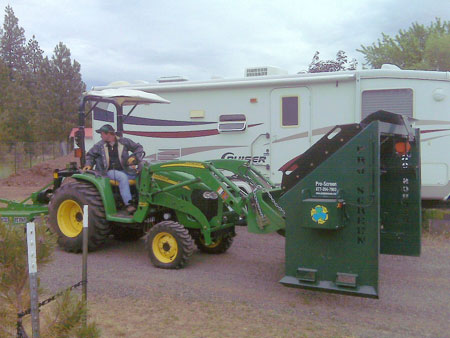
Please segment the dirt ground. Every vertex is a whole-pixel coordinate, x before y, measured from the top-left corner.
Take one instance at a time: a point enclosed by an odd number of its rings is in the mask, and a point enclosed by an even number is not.
[[[88,282],[88,295],[90,318],[98,323],[105,337],[355,337],[450,337],[450,241],[442,237],[424,236],[421,257],[405,257],[385,255],[380,256],[380,299],[376,300],[322,293],[284,287],[277,282],[284,276],[284,238],[275,234],[265,235],[248,234],[246,228],[237,228],[238,234],[231,248],[223,255],[211,255],[195,252],[186,268],[174,271],[158,269],[152,266],[146,254],[143,239],[132,243],[118,242],[112,239],[101,249],[89,254]],[[81,255],[70,254],[57,248],[54,261],[39,273],[41,284],[50,295],[81,280]],[[71,156],[44,164],[30,172],[20,172],[14,177],[0,181],[0,197],[20,199],[50,181],[53,168],[63,168]]]
[[[78,161],[71,153],[69,155],[53,160],[40,163],[29,169],[23,169],[8,177],[0,180],[0,198],[6,198],[16,200],[20,200],[25,198],[33,192],[38,190],[48,184],[52,182],[54,169],[64,169],[68,163]]]

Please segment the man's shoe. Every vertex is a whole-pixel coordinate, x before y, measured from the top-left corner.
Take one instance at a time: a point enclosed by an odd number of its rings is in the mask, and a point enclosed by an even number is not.
[[[134,214],[135,210],[136,212],[136,207],[135,207],[132,205],[127,205],[126,207],[126,211],[130,214]]]

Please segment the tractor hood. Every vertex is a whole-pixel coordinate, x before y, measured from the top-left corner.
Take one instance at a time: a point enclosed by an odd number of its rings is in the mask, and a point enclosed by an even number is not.
[[[85,100],[98,98],[114,100],[117,104],[121,106],[126,105],[145,104],[156,103],[170,103],[170,101],[163,98],[155,94],[132,89],[107,89],[99,91],[90,91],[84,94]]]

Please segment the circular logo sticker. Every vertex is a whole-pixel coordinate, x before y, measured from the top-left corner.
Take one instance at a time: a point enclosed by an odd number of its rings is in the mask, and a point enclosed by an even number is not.
[[[328,211],[326,207],[324,206],[318,205],[311,209],[311,216],[313,221],[319,224],[324,224],[328,219]]]

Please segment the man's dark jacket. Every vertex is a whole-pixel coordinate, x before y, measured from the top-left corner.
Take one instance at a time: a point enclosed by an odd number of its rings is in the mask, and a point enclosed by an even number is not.
[[[141,161],[144,155],[143,147],[138,143],[136,143],[131,140],[127,138],[122,138],[116,137],[118,144],[118,153],[119,159],[124,170],[123,171],[131,175],[135,175],[136,171],[130,168],[127,162],[130,156],[134,156],[139,161]],[[86,165],[91,166],[93,169],[95,164],[95,170],[101,172],[103,175],[107,172],[110,162],[108,149],[107,142],[101,140],[94,145],[88,152],[86,155]],[[131,155],[127,154],[131,151]]]

